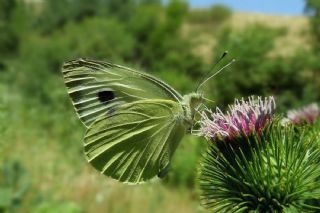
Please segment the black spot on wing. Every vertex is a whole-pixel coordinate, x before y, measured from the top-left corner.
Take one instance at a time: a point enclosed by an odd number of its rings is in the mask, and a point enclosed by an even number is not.
[[[97,97],[98,95],[98,100],[102,103],[106,103],[106,104],[110,101],[114,99],[115,97],[114,93],[111,91],[100,91],[99,93],[98,91]]]

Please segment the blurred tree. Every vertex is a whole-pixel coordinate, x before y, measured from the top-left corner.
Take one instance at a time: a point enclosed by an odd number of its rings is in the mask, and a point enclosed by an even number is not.
[[[140,10],[140,7],[147,6],[158,6],[159,10],[161,5],[161,0],[101,0],[99,1],[104,2],[103,7],[104,5],[107,9],[108,14],[113,17],[117,17],[119,19],[123,21],[130,21],[131,17],[136,13],[136,10]]]
[[[118,19],[124,21],[129,21],[136,8],[141,5],[160,5],[162,1],[156,0],[89,0],[63,0],[59,1],[53,0],[45,0],[42,11],[39,16],[37,22],[37,26],[45,33],[50,33],[57,29],[59,29],[66,25],[69,22],[80,22],[88,17],[99,16],[106,16]]]
[[[128,23],[128,29],[133,35],[136,41],[133,54],[133,60],[137,62],[145,68],[150,69],[151,62],[148,57],[153,53],[146,50],[149,50],[146,47],[151,38],[151,36],[156,29],[159,28],[162,22],[161,20],[161,16],[160,12],[162,8],[157,6],[148,5],[144,5],[136,8],[130,19]]]
[[[268,52],[272,50],[274,44],[274,40],[279,34],[279,30],[271,29],[261,25],[253,25],[239,32],[226,28],[218,37],[217,46],[214,51],[218,53],[222,53],[226,50],[230,51],[230,56],[235,58],[236,62],[226,70],[232,69],[232,72],[226,71],[223,74],[216,77],[216,81],[211,83],[215,83],[215,89],[210,89],[215,92],[215,99],[224,106],[232,102],[235,97],[239,98],[239,97],[251,95],[253,94],[260,95],[264,94],[265,87],[268,82],[269,75],[261,70],[259,68],[267,56]]]
[[[12,12],[16,6],[17,3],[16,0],[0,0],[0,19],[2,22],[5,21],[9,21],[11,17]]]
[[[139,6],[140,5],[153,5],[160,6],[162,2],[161,0],[136,0]]]
[[[0,61],[5,57],[12,54],[16,52],[18,48],[18,36],[14,31],[12,25],[13,14],[18,4],[16,0],[0,0],[0,53]]]
[[[38,28],[40,28],[43,33],[47,34],[52,32],[57,29],[61,29],[63,27],[69,22],[80,22],[86,18],[101,15],[106,15],[107,12],[114,11],[118,11],[113,5],[113,0],[61,0],[58,1],[54,0],[45,0],[44,3],[43,8],[38,17],[36,24]],[[123,1],[127,2],[130,0],[123,0],[120,2],[124,3]]]
[[[28,95],[32,94],[34,99],[38,99],[41,103],[55,105],[56,101],[55,92],[52,91],[52,87],[57,82],[52,82],[53,74],[60,74],[61,66],[64,61],[80,57],[85,57],[99,60],[117,61],[119,64],[131,57],[134,41],[130,33],[127,33],[125,26],[116,19],[105,19],[96,17],[94,18],[89,18],[80,23],[71,23],[67,25],[62,29],[54,33],[46,39],[39,36],[35,36],[27,41],[29,42],[22,46],[19,63],[15,65],[17,70],[24,70],[15,75],[16,84]]]
[[[188,20],[192,23],[199,24],[208,24],[216,26],[223,23],[224,22],[231,17],[232,13],[232,10],[226,6],[217,4],[213,6],[209,9],[193,9],[189,12],[188,16]]]
[[[135,7],[135,3],[134,0],[106,0],[107,4],[106,5],[108,12],[111,16],[119,18],[121,20],[125,21],[129,20]]]
[[[129,32],[133,34],[133,38],[135,38],[134,52],[132,60],[137,63],[146,70],[158,73],[162,77],[185,92],[187,88],[192,89],[190,86],[185,86],[192,84],[192,80],[190,80],[190,76],[194,77],[198,77],[202,71],[203,67],[201,59],[192,54],[192,49],[193,47],[190,41],[181,37],[181,28],[188,11],[188,7],[185,1],[171,0],[164,8],[156,2],[158,1],[143,1],[144,3],[135,9],[131,17],[129,22],[126,22]],[[179,81],[170,82],[178,76],[181,72],[185,73],[184,81]]]
[[[186,1],[180,0],[171,0],[167,6],[166,11],[167,20],[166,23],[166,29],[168,32],[177,33],[180,28],[188,11],[188,5]]]
[[[229,18],[232,14],[232,13],[231,9],[224,5],[223,5],[218,4],[211,7],[209,13],[210,11],[210,17],[212,22],[216,24],[221,23]]]
[[[105,19],[98,17],[89,18],[78,24],[72,23],[66,26],[63,30],[58,32],[53,36],[62,49],[66,49],[66,55],[63,57],[59,56],[59,63],[60,63],[70,57],[74,58],[79,57],[88,57],[102,60],[117,61],[119,63],[122,61],[126,61],[132,57],[134,41],[132,34],[127,31],[126,25],[114,18]],[[57,51],[53,50],[52,53],[53,56]],[[54,45],[52,45],[53,49]]]
[[[233,31],[227,28],[218,38],[218,44],[214,51],[220,53],[227,49],[232,57],[237,61],[222,74],[217,76],[210,86],[210,91],[214,91],[213,98],[220,104],[225,106],[233,102],[234,97],[239,98],[254,95],[259,95],[263,96],[270,95],[274,95],[277,100],[277,107],[279,111],[284,111],[289,108],[319,100],[320,94],[316,92],[319,87],[319,83],[316,76],[318,75],[314,68],[315,60],[316,56],[310,51],[298,51],[290,57],[270,56],[269,52],[273,49],[275,39],[286,32],[284,29],[279,29],[258,25],[253,25],[241,31]]]
[[[45,33],[49,33],[55,30],[56,29],[63,27],[71,17],[72,15],[71,11],[72,6],[70,2],[70,0],[62,0],[58,1],[54,0],[45,0],[43,4],[43,8],[40,14],[36,24],[41,30],[41,31]]]
[[[316,0],[306,0],[306,6],[305,10],[308,15],[310,15],[311,24],[312,26],[312,30],[314,34],[316,42],[318,45],[319,47],[320,43],[320,1]]]
[[[88,17],[92,17],[98,15],[101,10],[106,5],[102,4],[106,2],[105,1],[97,0],[89,0],[91,1],[85,0],[75,0],[71,2],[73,11],[72,17],[73,15],[72,19],[76,22],[79,22],[83,20]]]

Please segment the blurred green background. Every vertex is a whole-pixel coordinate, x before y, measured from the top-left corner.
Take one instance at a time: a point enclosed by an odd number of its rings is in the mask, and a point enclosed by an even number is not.
[[[162,180],[138,186],[127,186],[111,180],[99,174],[85,161],[82,148],[82,139],[85,130],[76,115],[68,98],[60,70],[64,61],[80,57],[104,60],[138,69],[159,77],[171,85],[183,94],[194,91],[200,79],[226,49],[230,52],[227,59],[217,66],[222,66],[233,58],[238,61],[210,81],[204,88],[206,97],[215,101],[206,105],[213,107],[218,106],[224,108],[236,98],[251,95],[275,95],[278,112],[320,100],[320,2],[311,0],[305,1],[308,16],[274,16],[270,15],[234,12],[226,6],[220,5],[199,9],[190,8],[187,2],[175,0],[168,1],[165,5],[159,0],[48,0],[39,1],[0,0],[0,202],[0,212],[106,212],[110,213],[181,212],[206,212],[199,204],[197,187],[195,183],[197,175],[197,163],[201,153],[206,146],[206,141],[190,136],[185,137],[174,156],[172,169],[168,176]]]

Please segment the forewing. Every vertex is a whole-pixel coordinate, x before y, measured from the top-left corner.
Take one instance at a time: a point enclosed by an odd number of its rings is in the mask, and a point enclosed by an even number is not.
[[[139,101],[124,105],[111,115],[100,118],[93,123],[87,131],[85,138],[84,148],[87,159],[97,170],[104,174],[122,182],[134,183],[138,183],[146,181],[156,176],[161,176],[166,173],[172,156],[188,127],[184,120],[183,111],[182,107],[177,102],[166,100],[154,100]]]
[[[150,75],[117,65],[109,63],[97,61],[81,59],[70,61],[65,63],[62,70],[67,88],[75,108],[81,120],[87,127],[99,117],[117,109],[120,106],[124,104],[136,101],[150,99],[166,99],[176,101],[180,101],[182,96],[165,83],[158,79]]]

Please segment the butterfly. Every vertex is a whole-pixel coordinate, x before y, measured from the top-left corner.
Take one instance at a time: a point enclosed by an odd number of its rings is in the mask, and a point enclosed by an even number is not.
[[[103,174],[121,182],[135,184],[144,182],[157,177],[163,177],[168,173],[172,156],[184,135],[192,128],[197,107],[203,102],[203,96],[199,93],[191,93],[183,96],[163,81],[149,74],[111,63],[85,59],[78,59],[64,63],[62,71],[69,96],[78,116],[87,129],[84,138],[84,152],[87,160],[92,166]]]

